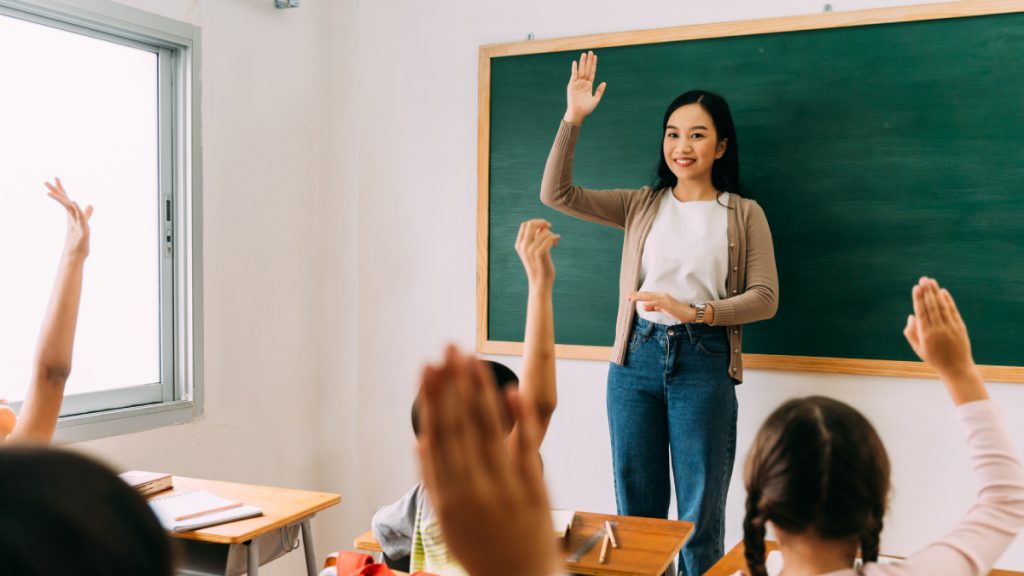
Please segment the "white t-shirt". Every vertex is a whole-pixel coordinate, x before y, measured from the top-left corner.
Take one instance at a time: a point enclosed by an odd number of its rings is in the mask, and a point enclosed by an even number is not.
[[[728,272],[728,211],[729,193],[723,193],[716,200],[679,202],[670,191],[663,193],[657,213],[644,245],[641,263],[639,291],[668,293],[682,303],[702,303],[727,297],[726,283]],[[679,324],[678,320],[662,312],[649,312],[644,310],[642,304],[637,303],[637,314],[650,322],[666,325]]]

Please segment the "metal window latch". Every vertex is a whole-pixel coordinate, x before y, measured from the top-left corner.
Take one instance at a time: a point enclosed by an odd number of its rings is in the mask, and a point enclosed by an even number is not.
[[[290,8],[296,8],[300,6],[300,0],[274,0],[274,4],[275,8],[281,9]]]

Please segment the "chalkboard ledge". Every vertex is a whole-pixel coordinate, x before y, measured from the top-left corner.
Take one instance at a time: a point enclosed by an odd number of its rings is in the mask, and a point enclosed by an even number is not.
[[[787,371],[828,373],[911,378],[937,378],[937,374],[923,362],[819,357],[752,354],[744,354],[744,368]],[[611,356],[611,347],[556,344],[556,358],[596,360],[607,362]],[[991,382],[1024,383],[1024,367],[983,365],[979,367],[985,380]],[[477,351],[482,354],[521,356],[523,343],[483,340],[477,343]]]

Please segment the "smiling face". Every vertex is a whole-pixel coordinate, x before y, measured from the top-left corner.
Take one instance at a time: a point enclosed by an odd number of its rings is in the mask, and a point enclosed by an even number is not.
[[[727,139],[719,140],[715,125],[710,115],[697,103],[682,106],[673,111],[666,125],[663,143],[663,153],[666,164],[679,181],[711,182],[711,173],[714,162],[724,154],[728,143]]]

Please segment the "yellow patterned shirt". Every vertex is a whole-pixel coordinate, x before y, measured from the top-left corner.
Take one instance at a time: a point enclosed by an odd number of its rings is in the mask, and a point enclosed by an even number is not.
[[[413,532],[410,566],[410,571],[414,572],[420,570],[436,574],[440,576],[467,576],[467,574],[449,550],[446,544],[438,521],[434,514],[428,498],[424,492],[424,497],[420,498],[418,502]]]

